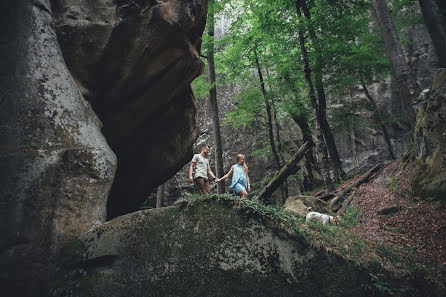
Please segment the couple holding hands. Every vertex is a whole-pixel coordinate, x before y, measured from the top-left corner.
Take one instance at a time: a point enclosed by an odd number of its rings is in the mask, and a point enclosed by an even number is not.
[[[189,169],[189,182],[194,183],[201,194],[210,193],[210,181],[208,178],[209,175],[217,183],[227,179],[232,173],[232,180],[231,187],[236,194],[243,198],[247,197],[248,193],[251,190],[248,173],[248,168],[245,162],[245,156],[241,154],[236,155],[236,164],[232,165],[229,171],[225,175],[220,178],[216,178],[209,165],[209,161],[207,157],[210,151],[210,146],[205,144],[202,148],[200,153],[193,156]]]

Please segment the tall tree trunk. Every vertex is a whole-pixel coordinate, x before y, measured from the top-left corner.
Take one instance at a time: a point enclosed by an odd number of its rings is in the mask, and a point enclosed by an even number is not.
[[[442,0],[437,0],[435,1],[439,9],[439,13],[440,23],[442,27],[446,30],[446,1]]]
[[[307,52],[305,46],[305,39],[302,31],[300,29],[298,33],[301,51],[302,59],[304,67],[304,73],[308,89],[310,100],[315,114],[316,124],[316,135],[317,139],[316,144],[318,150],[322,156],[322,175],[326,191],[327,194],[334,190],[333,183],[330,176],[329,163],[328,153],[326,145],[324,140],[322,136],[319,118],[318,115],[318,109],[319,109],[313,85],[311,77],[311,71]]]
[[[310,25],[308,29],[309,34],[315,46],[316,57],[314,73],[315,79],[315,83],[318,99],[318,110],[317,115],[319,119],[319,124],[320,126],[327,145],[331,160],[333,163],[336,179],[346,176],[345,175],[333,135],[332,131],[327,119],[326,112],[327,107],[326,104],[326,97],[323,84],[322,71],[322,60],[320,55],[321,51],[319,48],[318,41],[314,28]],[[296,0],[296,7],[301,7],[304,15],[310,23],[311,19],[310,11],[305,1]],[[297,12],[299,15],[299,8]]]
[[[159,185],[157,189],[156,202],[156,208],[160,208],[163,207],[164,203],[165,182],[164,184]]]
[[[211,86],[210,93],[210,110],[212,119],[213,127],[213,134],[215,149],[215,172],[217,177],[220,177],[224,175],[223,167],[222,148],[221,133],[220,131],[219,114],[217,102],[216,79],[215,69],[214,54],[214,14],[212,5],[213,1],[212,0],[209,8],[207,21],[208,23],[208,27],[207,32],[209,36],[208,53],[208,59],[209,77]],[[225,185],[224,181],[217,183],[217,193],[221,194],[225,192]]]
[[[349,130],[351,148],[352,154],[353,164],[356,172],[360,171],[359,170],[356,145],[355,137],[356,139],[355,131],[354,127],[351,125],[349,125]],[[349,96],[350,102],[352,105],[353,101],[352,93],[352,89],[350,86],[349,91]]]
[[[307,142],[310,143],[309,152],[305,156],[306,160],[305,163],[305,167],[307,171],[307,177],[308,181],[306,185],[304,182],[305,190],[310,190],[315,188],[316,184],[315,179],[313,173],[313,167],[316,163],[313,154],[313,150],[314,142],[312,136],[311,130],[306,120],[296,114],[291,114],[293,121],[299,126],[302,131],[303,137],[303,142]]]
[[[276,135],[277,148],[279,156],[281,163],[281,165],[285,164],[284,152],[283,149],[280,134],[281,127],[277,117],[278,112],[276,107],[274,98],[271,98],[271,104],[273,111],[273,116],[274,124]],[[288,182],[286,179],[282,185],[281,184],[281,189],[282,197],[283,197],[287,198],[289,194],[288,189]],[[268,79],[270,77],[269,71],[268,67],[265,67]],[[279,206],[285,203],[286,202],[285,200],[281,202]],[[269,86],[269,90],[271,90],[271,86]]]
[[[441,67],[446,67],[446,34],[444,29],[441,25],[437,15],[438,9],[435,4],[433,0],[418,0],[424,19],[424,21],[427,27],[434,46],[439,59],[439,63]]]
[[[313,171],[313,167],[317,170],[320,175],[320,172],[316,166],[316,160],[315,162],[313,151],[314,143],[312,135],[312,132],[308,123],[309,121],[308,117],[305,115],[304,111],[305,107],[300,104],[297,94],[299,91],[292,82],[289,75],[285,74],[284,77],[285,82],[295,95],[296,101],[296,106],[297,112],[289,111],[289,113],[294,122],[299,126],[302,132],[303,142],[307,142],[310,143],[309,152],[305,156],[305,165],[307,172],[307,183],[304,182],[304,189],[309,190],[313,189],[317,186],[314,178]]]
[[[418,88],[412,75],[404,54],[402,46],[397,34],[389,9],[385,0],[370,0],[374,9],[374,13],[378,23],[385,44],[387,55],[390,61],[392,69],[399,91],[403,107],[406,111],[409,124],[413,130],[415,126],[416,118],[415,112],[411,105],[415,101],[418,94]]]
[[[256,49],[254,49],[255,60],[259,78],[261,88],[265,103],[265,106],[267,114],[267,120],[268,134],[273,157],[275,161],[278,171],[282,166],[279,155],[277,151],[275,142],[274,137],[273,129],[272,116],[271,106],[266,92],[265,85]],[[282,201],[286,199],[285,192],[284,194],[283,187],[281,193]],[[281,201],[276,201],[276,204],[281,204]]]
[[[369,101],[372,105],[374,109],[374,114],[375,120],[380,126],[383,132],[383,136],[385,141],[386,142],[389,153],[392,159],[396,159],[396,157],[393,151],[391,141],[386,127],[383,121],[383,120],[382,116],[374,99],[369,93],[367,88],[363,82],[362,81],[362,86],[365,94]]]

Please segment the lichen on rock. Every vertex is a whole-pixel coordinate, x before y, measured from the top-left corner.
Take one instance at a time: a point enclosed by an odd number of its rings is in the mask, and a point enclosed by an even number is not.
[[[96,279],[88,296],[347,296],[366,296],[370,279],[368,273],[352,262],[344,259],[337,255],[311,247],[301,235],[289,233],[270,224],[261,217],[249,215],[234,208],[233,202],[217,200],[141,211],[116,218],[82,235],[77,243],[84,256],[81,266],[85,268],[86,274],[77,278],[79,283],[83,278]]]
[[[434,77],[432,87],[427,91],[423,91],[418,100],[418,104],[417,121],[414,136],[416,153],[415,164],[411,180],[411,186],[415,194],[427,198],[446,200],[446,69],[439,69]]]

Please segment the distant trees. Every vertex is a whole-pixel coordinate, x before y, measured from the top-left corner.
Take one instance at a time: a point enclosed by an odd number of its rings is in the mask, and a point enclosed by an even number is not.
[[[334,1],[330,0],[279,0],[275,1],[259,0],[227,1],[219,0],[220,12],[229,14],[233,21],[227,35],[211,47],[209,41],[207,49],[210,83],[213,88],[216,83],[211,74],[211,63],[215,47],[215,67],[223,75],[222,79],[227,82],[236,82],[244,87],[237,97],[237,109],[225,115],[226,121],[235,127],[250,125],[262,112],[265,117],[266,128],[265,132],[271,158],[278,169],[285,164],[280,133],[280,122],[294,121],[301,129],[304,140],[311,145],[305,157],[306,185],[310,188],[316,186],[317,172],[321,175],[327,192],[333,190],[333,180],[340,180],[345,174],[334,138],[339,126],[350,133],[354,144],[355,130],[362,128],[356,123],[363,121],[357,111],[365,109],[373,111],[373,125],[379,127],[391,158],[396,158],[387,126],[387,120],[368,88],[370,84],[382,79],[392,72],[399,90],[402,104],[411,127],[415,126],[415,114],[411,105],[416,99],[418,88],[405,57],[395,24],[385,0]],[[426,23],[434,29],[437,41],[441,39],[441,22],[432,16],[433,1],[419,1]],[[353,102],[350,94],[353,88],[364,94],[364,102]],[[214,16],[209,14],[208,29],[214,24]],[[338,102],[336,110],[332,110],[329,100]],[[208,35],[213,42],[213,32],[208,30]],[[373,27],[375,17],[379,30]],[[287,195],[282,188],[282,195]],[[211,102],[213,97],[211,87]]]

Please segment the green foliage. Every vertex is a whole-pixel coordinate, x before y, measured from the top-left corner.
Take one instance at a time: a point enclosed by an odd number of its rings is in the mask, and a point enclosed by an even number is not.
[[[354,206],[352,205],[347,208],[345,213],[343,217],[341,218],[340,222],[340,226],[344,228],[349,228],[355,226],[359,220],[359,219],[363,213],[361,209],[358,209]]]
[[[371,277],[372,283],[377,290],[378,291],[382,294],[391,294],[393,293],[389,286],[389,284],[387,280],[386,282],[386,277],[384,274],[380,273],[375,273],[377,274],[371,274]]]
[[[225,114],[225,118],[224,125],[229,124],[236,129],[243,127],[250,126],[254,122],[256,114],[258,114],[263,107],[258,99],[261,95],[259,89],[250,88],[241,91],[237,96],[236,101],[237,102],[236,109],[233,111]]]
[[[194,80],[191,85],[192,87],[193,92],[196,98],[200,99],[204,99],[208,97],[209,95],[209,91],[211,87],[211,84],[206,80],[204,75],[201,75]]]

